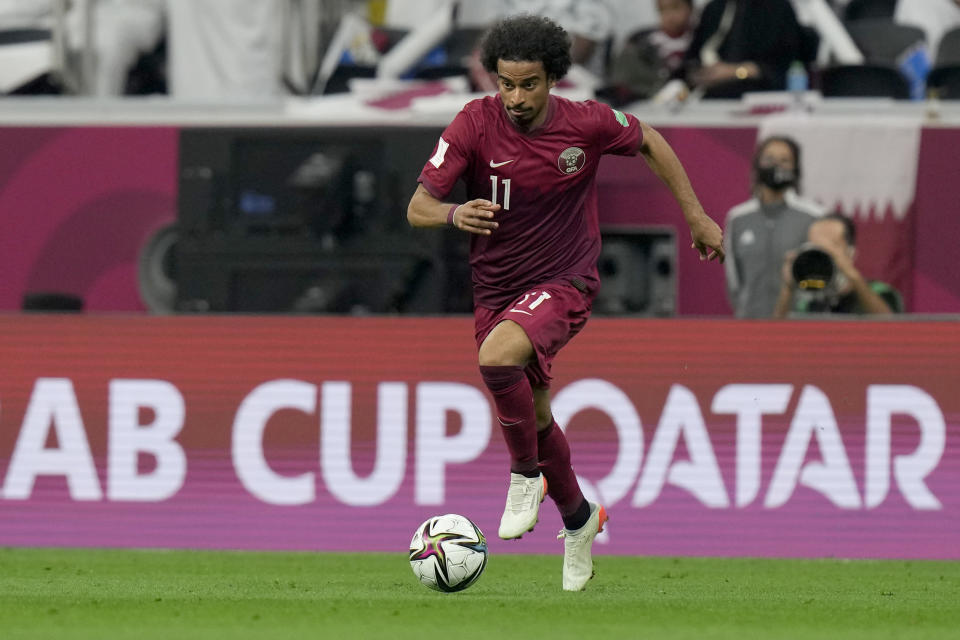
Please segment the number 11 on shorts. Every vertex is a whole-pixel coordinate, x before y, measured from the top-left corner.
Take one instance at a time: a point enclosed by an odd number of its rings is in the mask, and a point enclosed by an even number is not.
[[[550,294],[547,292],[532,291],[524,295],[523,299],[518,302],[509,312],[522,313],[528,315],[532,315],[532,311],[534,310],[545,301],[551,298]]]

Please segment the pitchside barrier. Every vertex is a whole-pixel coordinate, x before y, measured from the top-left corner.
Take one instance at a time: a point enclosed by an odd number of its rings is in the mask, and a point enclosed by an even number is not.
[[[489,535],[491,552],[558,552],[559,517],[548,499],[536,530],[517,543],[500,541],[495,535],[507,485],[507,459],[492,405],[477,372],[471,320],[466,317],[433,318],[46,316],[0,315],[0,546],[31,546],[404,551],[414,528],[429,515],[456,511],[473,519]],[[570,439],[576,471],[589,498],[604,502],[612,520],[596,552],[614,554],[960,559],[960,332],[954,322],[661,320],[595,318],[558,358],[553,389],[554,413]]]
[[[255,291],[270,293],[262,305],[286,303],[309,288],[311,276],[329,279],[335,265],[355,264],[354,275],[369,282],[373,259],[361,251],[376,252],[384,259],[373,279],[399,292],[389,299],[397,310],[434,313],[470,305],[462,246],[446,246],[441,232],[406,235],[405,207],[440,132],[460,108],[457,102],[436,113],[379,107],[340,99],[198,108],[162,101],[9,101],[0,104],[0,310],[19,310],[26,293],[57,292],[80,296],[88,311],[169,311],[179,304],[179,311],[212,309],[257,311]],[[706,210],[721,225],[729,208],[749,198],[750,162],[758,137],[773,134],[793,135],[803,144],[803,193],[856,219],[858,230],[857,264],[866,277],[892,283],[903,295],[908,312],[960,313],[960,286],[953,253],[941,249],[960,236],[960,185],[955,164],[960,141],[960,102],[933,104],[863,100],[819,102],[812,112],[766,115],[741,102],[710,101],[675,112],[651,107],[634,113],[663,132],[682,160]],[[684,316],[730,315],[722,268],[705,268],[683,240],[690,236],[672,196],[640,158],[606,157],[597,175],[600,223],[624,231],[656,228],[673,234],[677,249],[669,270],[676,301],[663,314]],[[195,269],[179,292],[159,274],[163,251],[176,245],[184,270]],[[350,180],[324,185],[321,178],[336,168]],[[163,233],[179,220],[187,242]],[[270,177],[293,186],[279,194],[269,189]],[[334,294],[327,293],[326,311],[337,311]],[[300,157],[304,171],[284,164]],[[283,250],[270,253],[269,242],[283,243]]]

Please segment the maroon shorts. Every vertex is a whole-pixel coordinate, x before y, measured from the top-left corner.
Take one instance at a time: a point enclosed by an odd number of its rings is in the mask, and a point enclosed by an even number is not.
[[[558,351],[584,327],[591,313],[592,297],[565,283],[553,283],[534,288],[520,296],[504,309],[499,311],[479,307],[475,307],[475,336],[478,349],[495,326],[505,320],[512,320],[523,328],[535,350],[536,360],[528,364],[525,371],[533,386],[543,388],[549,387],[551,377],[551,364]]]

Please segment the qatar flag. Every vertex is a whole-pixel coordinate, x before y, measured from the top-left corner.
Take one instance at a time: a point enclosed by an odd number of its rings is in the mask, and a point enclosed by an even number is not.
[[[867,279],[886,281],[901,292],[907,311],[912,310],[912,274],[914,262],[915,210],[918,162],[922,122],[918,116],[873,117],[855,121],[848,117],[819,116],[815,119],[803,115],[785,114],[768,117],[758,128],[759,140],[771,135],[788,135],[801,145],[802,193],[829,208],[837,210],[854,219],[857,225],[856,265]]]

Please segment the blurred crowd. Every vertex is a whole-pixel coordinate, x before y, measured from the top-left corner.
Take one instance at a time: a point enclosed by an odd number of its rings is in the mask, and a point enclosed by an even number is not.
[[[568,81],[590,88],[601,99],[620,105],[640,100],[740,97],[744,92],[818,89],[825,95],[870,95],[919,99],[935,94],[945,98],[960,98],[960,0],[457,0],[0,0],[0,92],[7,94],[63,94],[109,96],[165,94],[184,100],[258,100],[287,94],[314,95],[347,91],[353,78],[387,77],[425,79],[463,75],[475,91],[493,90],[492,80],[476,65],[474,53],[480,35],[497,17],[522,12],[547,15],[569,31],[575,68]]]

